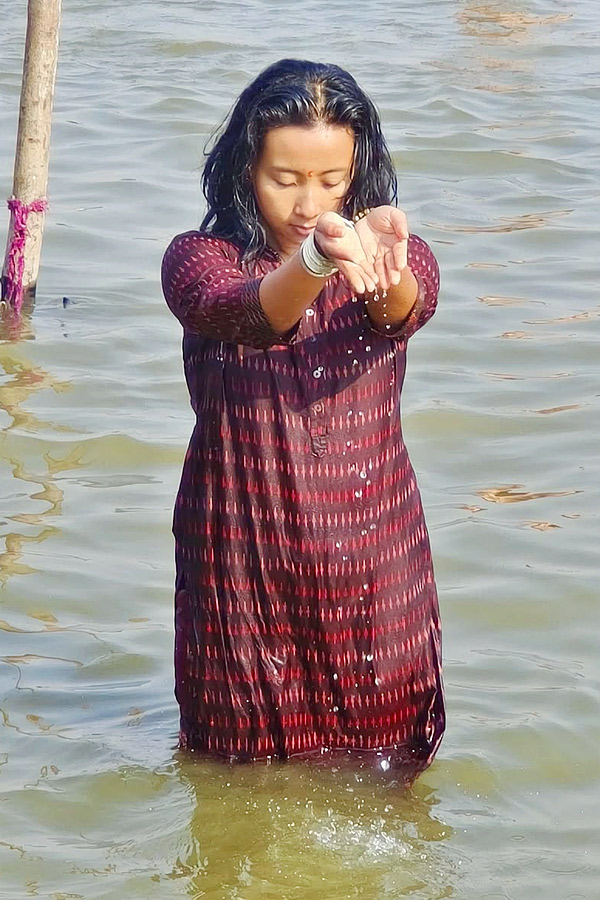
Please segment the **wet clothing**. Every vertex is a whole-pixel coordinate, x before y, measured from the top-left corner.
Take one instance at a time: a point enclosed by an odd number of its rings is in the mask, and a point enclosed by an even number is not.
[[[223,239],[194,231],[175,237],[163,260],[163,289],[170,308],[183,325],[184,368],[196,422],[186,456],[174,514],[176,548],[175,647],[176,695],[181,711],[180,746],[240,760],[339,750],[385,752],[401,765],[425,768],[437,749],[445,726],[437,597],[428,538],[418,489],[401,430],[400,403],[408,338],[433,315],[439,284],[438,266],[427,244],[415,235],[409,238],[408,260],[420,286],[415,306],[401,327],[381,333],[371,324],[363,298],[356,298],[341,275],[332,276],[292,332],[282,337],[272,330],[259,301],[260,279],[281,263],[271,249],[250,266],[238,264],[239,250]]]

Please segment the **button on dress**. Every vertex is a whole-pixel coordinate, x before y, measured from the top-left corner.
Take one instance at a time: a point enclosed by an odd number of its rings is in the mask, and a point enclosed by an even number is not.
[[[428,244],[413,234],[408,241],[408,262],[418,281],[418,298],[402,326],[380,332],[371,322],[364,298],[357,298],[341,275],[332,276],[294,329],[283,337],[272,330],[259,301],[260,280],[281,263],[269,248],[253,265],[239,264],[239,249],[223,239],[193,230],[174,238],[163,259],[162,282],[167,303],[182,325],[185,374],[196,421],[185,459],[174,515],[176,551],[175,642],[176,697],[180,707],[180,747],[236,761],[340,751],[382,758],[414,775],[428,765],[440,744],[445,724],[438,605],[428,535],[415,476],[402,436],[400,405],[408,339],[433,315],[439,286],[438,266]]]

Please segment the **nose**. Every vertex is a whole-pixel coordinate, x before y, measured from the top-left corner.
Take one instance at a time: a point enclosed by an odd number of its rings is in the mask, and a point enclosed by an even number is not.
[[[296,197],[295,207],[294,212],[296,216],[304,222],[313,222],[323,210],[320,209],[318,199],[318,191],[316,186],[309,181],[300,189]]]

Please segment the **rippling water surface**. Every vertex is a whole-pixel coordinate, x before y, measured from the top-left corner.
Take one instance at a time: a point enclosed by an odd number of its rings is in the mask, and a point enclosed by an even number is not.
[[[480,900],[596,900],[600,895],[600,736],[598,627],[599,227],[598,90],[600,86],[600,14],[595,0],[452,0],[283,3],[272,0],[138,0],[65,0],[52,149],[51,199],[37,303],[21,332],[0,342],[1,515],[0,582],[0,896],[10,898],[210,898],[216,900],[394,900],[398,898]],[[197,181],[204,142],[243,86],[266,64],[286,54],[330,60],[349,67],[378,102],[401,179],[401,202],[414,229],[432,243],[444,273],[440,310],[411,347],[404,406],[406,434],[427,509],[442,604],[449,729],[436,762],[408,793],[367,771],[299,765],[237,768],[189,760],[175,752],[177,712],[172,695],[172,503],[192,419],[182,379],[179,326],[164,307],[157,279],[162,252],[173,234],[197,225],[202,210]],[[4,0],[0,101],[0,194],[10,193],[26,4]]]

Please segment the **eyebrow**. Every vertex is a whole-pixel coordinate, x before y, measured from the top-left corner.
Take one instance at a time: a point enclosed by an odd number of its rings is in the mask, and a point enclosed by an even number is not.
[[[273,166],[272,170],[280,174],[289,174],[293,175],[304,174],[298,170],[295,170],[283,167]],[[345,167],[339,167],[331,169],[325,171],[316,173],[321,176],[333,174],[343,174],[347,171]]]

